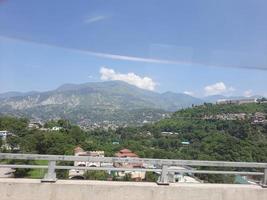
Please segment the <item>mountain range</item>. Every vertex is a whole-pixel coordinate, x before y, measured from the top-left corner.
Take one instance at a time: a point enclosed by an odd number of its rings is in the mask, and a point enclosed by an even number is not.
[[[25,117],[42,121],[52,119],[65,118],[77,123],[98,123],[108,121],[117,124],[137,124],[159,120],[167,115],[171,112],[194,105],[198,105],[207,102],[213,102],[224,96],[215,96],[204,99],[194,97],[181,93],[175,93],[171,92],[159,93],[141,89],[132,85],[119,81],[108,81],[106,82],[95,82],[80,84],[65,84],[54,90],[45,92],[36,92],[34,91],[25,93],[17,92],[11,92],[0,94],[0,113],[16,116]]]

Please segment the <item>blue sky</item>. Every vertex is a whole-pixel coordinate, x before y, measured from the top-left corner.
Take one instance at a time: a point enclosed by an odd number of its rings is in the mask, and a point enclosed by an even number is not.
[[[142,88],[162,92],[168,91],[183,92],[197,96],[202,96],[215,94],[232,95],[244,95],[248,96],[258,94],[267,96],[267,5],[267,0],[237,0],[233,1],[205,0],[200,1],[192,0],[134,0],[79,0],[71,1],[59,0],[55,1],[49,0],[1,0],[0,5],[0,92],[12,91],[51,90],[65,83],[80,83],[93,81],[122,80]]]

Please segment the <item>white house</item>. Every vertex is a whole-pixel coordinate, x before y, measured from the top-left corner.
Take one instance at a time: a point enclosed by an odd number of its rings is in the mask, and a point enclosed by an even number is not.
[[[12,133],[6,130],[2,130],[1,132],[0,130],[0,138],[2,138],[2,140],[6,140],[6,137],[10,135],[14,135]]]
[[[52,131],[58,131],[62,129],[62,127],[54,126],[56,127],[52,127]]]
[[[74,149],[75,155],[76,156],[83,156],[100,157],[104,157],[104,151],[84,151],[81,147],[77,147]],[[74,166],[81,167],[101,167],[103,163],[98,162],[76,161],[74,162]],[[69,170],[69,178],[72,179],[83,179],[84,173],[85,175],[86,170],[81,170],[71,169],[73,170]],[[112,164],[108,164],[110,165],[112,166]],[[105,163],[107,164],[109,163]]]

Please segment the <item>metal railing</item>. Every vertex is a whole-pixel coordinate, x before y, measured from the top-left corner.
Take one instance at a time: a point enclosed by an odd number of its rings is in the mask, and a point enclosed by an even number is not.
[[[141,158],[128,158],[106,157],[75,156],[59,155],[51,155],[29,154],[22,154],[0,153],[0,160],[44,160],[48,161],[48,165],[28,165],[6,164],[0,164],[0,168],[12,168],[47,169],[47,172],[41,182],[56,182],[56,169],[63,169],[68,170],[72,169],[83,170],[93,170],[116,171],[130,171],[134,172],[138,171],[143,172],[153,172],[162,173],[157,183],[161,185],[169,185],[168,176],[168,172],[190,173],[195,174],[211,174],[234,175],[255,175],[263,177],[261,185],[266,188],[267,184],[267,163],[245,162],[237,162],[215,161],[186,160],[159,159]],[[58,161],[68,161],[89,162],[110,163],[114,164],[118,163],[126,164],[143,163],[141,164],[146,165],[155,166],[152,168],[127,168],[105,167],[106,166],[98,167],[65,166],[55,164]],[[206,170],[188,169],[174,168],[170,166],[182,166],[203,167],[236,168],[254,169],[258,169],[258,172],[248,171],[233,171]]]

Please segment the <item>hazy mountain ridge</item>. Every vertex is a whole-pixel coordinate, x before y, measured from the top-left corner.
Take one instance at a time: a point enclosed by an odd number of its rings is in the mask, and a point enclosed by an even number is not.
[[[111,106],[115,108],[127,109],[128,110],[132,109],[149,108],[163,109],[169,111],[174,111],[183,107],[188,107],[195,103],[202,103],[202,100],[190,96],[185,94],[180,94],[168,92],[162,94],[141,89],[123,82],[115,81],[109,82],[92,83],[80,84],[66,84],[52,91],[35,93],[36,94],[27,95],[27,93],[16,96],[1,99],[1,107],[5,106],[9,106],[13,109],[20,109],[18,110],[46,105],[60,105],[65,104],[74,107],[79,105],[88,106]]]
[[[217,98],[209,99],[199,99],[186,94],[169,92],[159,93],[141,89],[123,82],[117,81],[111,81],[107,82],[96,82],[80,84],[65,84],[52,91],[42,92],[30,92],[26,93],[16,92],[0,94],[0,113],[18,116],[23,116],[38,119],[45,120],[57,118],[66,118],[76,122],[86,121],[96,122],[109,121],[126,123],[130,121],[134,123],[134,119],[139,122],[146,121],[152,121],[159,120],[165,114],[179,110],[179,109],[201,104],[205,102],[213,102]],[[223,98],[223,96],[219,96],[218,97]]]
[[[117,81],[111,81],[109,82],[105,82],[78,84],[65,84],[52,91],[28,93],[13,93],[13,95],[2,95],[0,101],[0,113],[5,114],[27,117],[44,120],[56,118],[67,118],[77,122],[88,120],[92,122],[111,121],[127,123],[129,121],[134,122],[134,120],[139,122],[144,121],[154,121],[160,119],[168,113],[183,108],[191,106],[193,104],[201,104],[202,100],[183,94],[179,94],[168,92],[162,94],[141,89],[123,82]]]
[[[22,96],[26,96],[31,95],[39,93],[35,91],[27,92],[23,92],[9,91],[11,92],[0,93],[0,99],[9,98]]]

